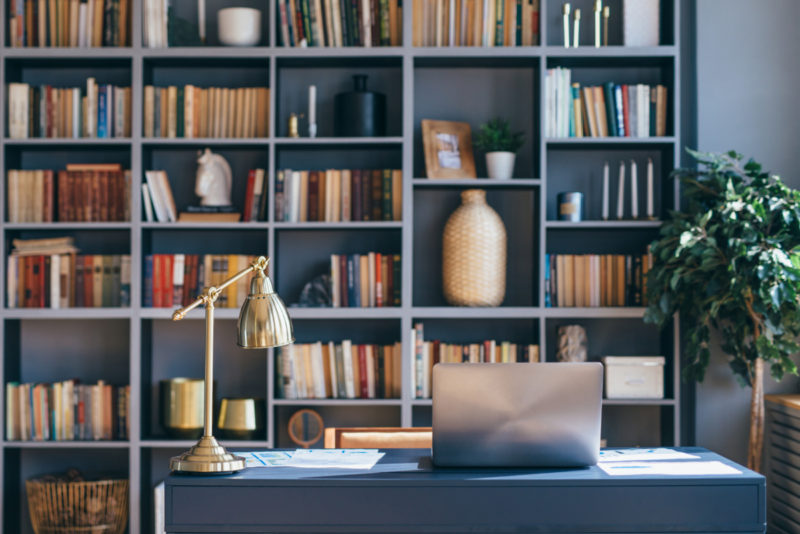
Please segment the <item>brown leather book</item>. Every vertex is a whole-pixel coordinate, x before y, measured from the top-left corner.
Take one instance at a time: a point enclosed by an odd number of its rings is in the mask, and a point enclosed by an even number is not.
[[[319,171],[308,171],[308,196],[307,221],[320,221],[320,187],[321,189]]]

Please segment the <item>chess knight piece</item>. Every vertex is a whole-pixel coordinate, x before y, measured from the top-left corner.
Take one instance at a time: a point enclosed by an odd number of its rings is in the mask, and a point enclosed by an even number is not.
[[[200,206],[231,206],[232,173],[231,167],[223,157],[206,148],[203,152],[199,153],[196,179],[195,192],[201,199]]]

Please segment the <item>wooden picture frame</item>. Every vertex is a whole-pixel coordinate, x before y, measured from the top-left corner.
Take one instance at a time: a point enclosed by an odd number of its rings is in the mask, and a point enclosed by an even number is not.
[[[476,178],[476,173],[471,138],[471,129],[469,123],[423,119],[422,124],[423,140],[427,177],[433,179],[441,179]]]

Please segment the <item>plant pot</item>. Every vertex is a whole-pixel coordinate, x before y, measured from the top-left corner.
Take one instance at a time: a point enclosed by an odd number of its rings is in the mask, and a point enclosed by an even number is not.
[[[511,152],[490,152],[486,154],[486,162],[489,179],[502,179],[504,180],[512,178],[515,160],[515,153]]]

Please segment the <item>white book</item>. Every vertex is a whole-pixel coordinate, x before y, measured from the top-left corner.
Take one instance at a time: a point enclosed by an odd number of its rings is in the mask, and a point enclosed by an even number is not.
[[[345,381],[346,398],[351,399],[356,398],[356,389],[354,381],[352,353],[352,344],[351,340],[342,340],[343,364],[343,373]]]
[[[164,48],[168,47],[168,0],[160,0],[159,12],[160,22],[160,47]]]
[[[7,260],[7,282],[6,286],[7,290],[7,308],[17,308],[18,304],[17,300],[18,294],[17,284],[18,278],[18,256],[9,256]]]
[[[87,28],[87,14],[88,4],[84,3],[80,3],[79,7],[78,26],[78,47],[84,48],[88,46],[86,38]],[[43,32],[42,31],[41,27],[39,32]],[[42,17],[42,21],[46,18]],[[39,34],[44,36],[44,33]]]
[[[449,19],[448,37],[449,39],[448,46],[456,46],[455,37],[455,22],[456,18],[455,5],[455,1],[451,0],[448,4],[449,4]]]
[[[158,222],[169,222],[169,218],[164,200],[160,190],[158,171],[146,171],[145,175],[150,196],[155,214]]]
[[[331,340],[328,344],[329,367],[331,376],[331,390],[328,396],[331,398],[338,398],[338,383],[336,359],[336,352],[334,343]]]
[[[343,47],[342,41],[341,22],[340,1],[332,1],[331,4],[332,11],[334,46],[337,47]]]
[[[417,377],[417,370],[419,367],[417,360],[416,341],[416,330],[412,326],[410,333],[410,338],[409,349],[410,355],[409,360],[410,364],[409,383],[409,390],[412,398],[419,398],[417,387],[418,380]]]
[[[251,216],[250,221],[254,222],[258,220],[260,205],[261,207],[261,200],[264,194],[265,169],[259,168],[255,170],[254,191],[251,209]]]
[[[297,397],[291,354],[291,345],[279,349],[279,353],[281,372],[282,377],[279,377],[283,384],[283,398],[290,399],[296,399]]]
[[[638,117],[639,127],[639,137],[647,137],[649,134],[647,116],[649,112],[649,94],[648,87],[642,83],[637,86],[638,92],[637,101],[639,109]]]
[[[72,124],[72,138],[81,138],[82,119],[81,107],[81,95],[79,90],[76,89],[72,91],[72,115],[73,119]]]
[[[306,398],[306,392],[304,368],[302,362],[302,351],[299,344],[294,344],[284,347],[288,350],[291,363],[291,367],[294,380],[296,394],[294,398]]]
[[[164,202],[168,219],[168,222],[177,222],[177,209],[167,175],[166,171],[156,171],[160,189],[159,193]]]
[[[331,284],[332,306],[336,308],[341,307],[341,288],[339,282],[341,278],[339,255],[333,254],[330,256],[331,262]]]
[[[173,259],[173,271],[172,275],[173,291],[173,295],[167,297],[172,299],[173,306],[180,306],[181,302],[174,298],[174,292],[175,288],[182,288],[184,284],[185,254],[174,254]]]
[[[87,97],[86,130],[86,136],[93,138],[97,136],[97,85],[95,79],[91,77],[87,79],[86,93]]]
[[[8,83],[9,97],[9,136],[14,139],[22,139],[28,137],[29,125],[29,84],[25,83]]]
[[[422,370],[421,374],[422,378],[422,398],[431,398],[430,379],[430,371],[431,343],[428,341],[423,342],[422,359]]]
[[[631,129],[630,137],[638,137],[639,133],[638,122],[638,110],[637,97],[638,93],[635,85],[628,85],[629,107],[629,125]]]
[[[300,195],[300,191],[301,173],[298,171],[292,171],[291,176],[290,191],[291,189],[290,206],[290,222],[299,222],[300,218],[300,206],[301,202]]]
[[[113,137],[114,129],[114,120],[115,98],[113,85],[107,84],[104,89],[106,96],[105,118],[106,122],[106,131],[108,137]]]
[[[366,345],[366,365],[368,398],[372,399],[376,398],[375,369],[373,345]]]
[[[149,188],[147,183],[142,183],[142,200],[143,206],[145,213],[146,218],[146,222],[154,222],[153,206],[150,193]]]
[[[50,300],[51,308],[56,309],[60,308],[60,275],[61,271],[60,266],[61,255],[51,255],[50,286]]]
[[[154,490],[154,526],[153,530],[154,534],[165,534],[165,483],[163,480],[155,486],[153,492]]]
[[[325,172],[321,179],[325,181],[324,216],[324,222],[333,222],[333,197],[334,199],[333,190],[333,179],[332,181],[333,171],[329,169],[325,171]]]
[[[325,398],[326,396],[325,378],[322,346],[321,342],[316,342],[311,347],[312,371],[314,398]]]
[[[555,137],[556,130],[554,125],[555,121],[554,94],[554,69],[548,69],[545,80],[545,95],[546,129],[545,137]]]
[[[371,29],[372,25],[370,0],[362,0],[362,25],[360,35],[364,47],[372,47],[372,42]]]

